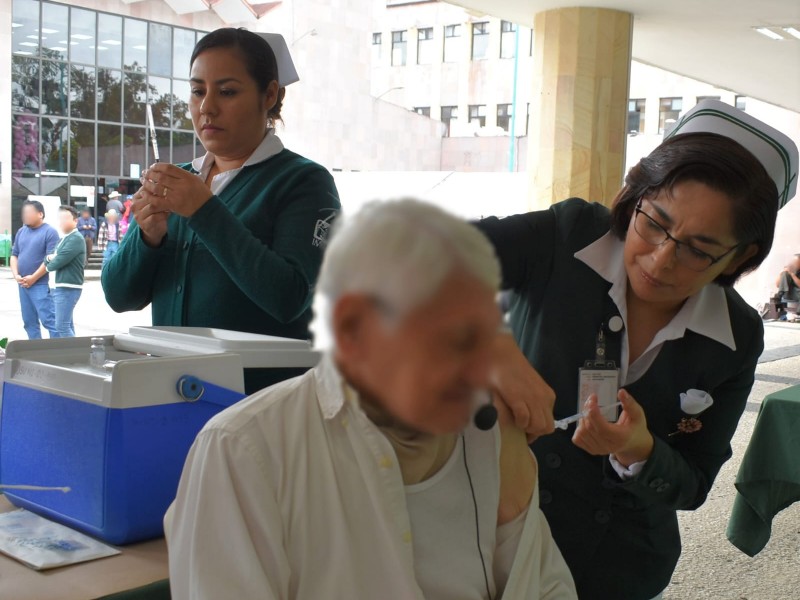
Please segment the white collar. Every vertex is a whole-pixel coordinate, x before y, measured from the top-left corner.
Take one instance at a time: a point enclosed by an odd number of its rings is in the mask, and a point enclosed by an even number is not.
[[[724,289],[716,284],[712,283],[705,286],[696,294],[688,299],[669,324],[656,335],[653,344],[683,337],[687,329],[723,344],[732,350],[736,350],[730,319],[727,300]],[[627,279],[624,262],[624,242],[610,232],[574,254],[575,258],[583,262],[612,285],[609,294],[621,312],[627,326],[627,305],[626,301]]]
[[[348,399],[346,394],[347,384],[336,366],[331,351],[326,351],[315,369],[315,375],[317,383],[317,397],[324,420],[333,419],[343,408]]]
[[[274,128],[269,128],[261,142],[240,168],[225,173],[238,173],[242,168],[263,162],[280,153],[284,148],[284,146],[276,134]],[[215,161],[215,156],[208,151],[204,156],[194,159],[191,164],[193,169],[205,180],[209,172]]]

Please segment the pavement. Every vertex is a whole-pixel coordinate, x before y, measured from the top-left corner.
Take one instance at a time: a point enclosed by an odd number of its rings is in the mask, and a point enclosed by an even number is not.
[[[800,384],[800,324],[765,323],[765,351],[756,372],[756,381],[744,413],[732,442],[734,457],[723,466],[705,504],[696,511],[679,513],[684,549],[670,585],[663,595],[665,600],[788,600],[800,598],[800,503],[791,506],[778,515],[773,524],[771,540],[765,549],[754,558],[748,557],[728,542],[725,532],[735,495],[734,481],[743,454],[749,441],[760,405],[766,395],[786,387]],[[151,325],[150,309],[119,314],[112,311],[105,302],[99,280],[99,273],[87,272],[88,278],[74,316],[77,336],[85,336],[126,332],[132,325]],[[17,285],[7,268],[0,268],[0,338],[25,339],[20,316]]]

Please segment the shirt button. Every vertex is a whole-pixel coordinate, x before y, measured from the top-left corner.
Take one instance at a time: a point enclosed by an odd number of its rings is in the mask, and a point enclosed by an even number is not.
[[[179,284],[176,289],[177,293],[181,293],[183,288],[183,286]]]
[[[655,489],[664,484],[664,480],[660,478],[655,478],[650,482],[649,487],[653,489]]]
[[[611,516],[609,511],[603,510],[597,510],[594,516],[596,522],[600,524],[607,524],[610,520]]]
[[[407,544],[412,542],[412,535],[410,531],[406,531],[403,535],[403,542]]]
[[[347,418],[345,417],[344,416],[341,420],[342,426],[346,428],[348,426],[349,422]]]
[[[540,490],[540,504],[542,505],[546,505],[551,503],[552,501],[552,494],[550,491],[546,490]]]
[[[548,453],[545,457],[545,462],[546,466],[552,469],[556,469],[560,467],[562,462],[561,458],[558,454],[554,453]]]
[[[607,479],[603,479],[602,484],[601,482],[602,487],[609,490],[617,488],[617,484],[613,481],[609,479],[605,478]]]
[[[385,456],[382,456],[379,462],[380,467],[386,469],[391,468],[393,463],[390,457],[383,455]]]

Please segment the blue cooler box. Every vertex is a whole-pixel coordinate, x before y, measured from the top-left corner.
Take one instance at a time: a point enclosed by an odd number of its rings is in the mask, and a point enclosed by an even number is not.
[[[7,491],[6,496],[14,504],[116,545],[163,536],[163,515],[174,498],[185,458],[197,433],[212,416],[243,397],[243,368],[311,368],[319,358],[305,341],[202,328],[135,328],[127,334],[106,337],[106,367],[98,369],[89,365],[91,337],[11,342],[7,351],[0,408],[0,484],[69,487],[71,491]]]

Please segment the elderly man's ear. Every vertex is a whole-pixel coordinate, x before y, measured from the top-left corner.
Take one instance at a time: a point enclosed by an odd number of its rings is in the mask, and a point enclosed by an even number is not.
[[[356,360],[362,358],[367,351],[370,328],[374,327],[379,316],[374,301],[368,296],[361,294],[346,294],[339,298],[334,307],[332,317],[332,326],[337,352],[341,358]]]

